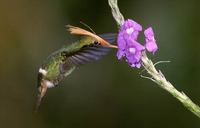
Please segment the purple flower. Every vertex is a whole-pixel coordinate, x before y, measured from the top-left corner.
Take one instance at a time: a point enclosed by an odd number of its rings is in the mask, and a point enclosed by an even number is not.
[[[152,28],[150,27],[148,28],[144,31],[144,33],[146,42],[145,46],[147,50],[148,51],[153,53],[153,54],[157,51],[158,47],[156,43],[156,41],[154,37],[154,33]]]
[[[123,32],[124,37],[127,38],[131,38],[135,40],[137,40],[138,36],[140,31],[142,31],[142,26],[136,22],[130,19],[129,19],[127,20],[126,20],[122,26],[121,25],[120,31]]]
[[[142,51],[144,51],[146,47],[147,51],[152,52],[154,53],[158,48],[155,40],[153,31],[151,27],[145,30],[144,35],[145,33],[145,38],[146,42],[145,47],[139,43],[138,43],[137,39],[140,31],[142,31],[142,26],[136,22],[130,19],[129,19],[124,22],[124,23],[120,28],[118,35],[117,42],[118,46],[117,57],[120,61],[123,57],[125,57],[127,62],[131,67],[135,67],[140,68],[141,66],[141,61]]]
[[[123,35],[125,34],[122,32],[121,31],[118,35],[117,41],[118,45],[118,49],[117,56],[119,60],[125,55],[125,51],[126,47],[127,44],[125,39]]]
[[[126,60],[131,67],[135,67],[140,68],[141,64],[140,63],[142,50],[146,49],[143,47],[145,46],[143,46],[139,43],[134,40],[129,40],[129,44],[128,42],[125,52]]]
[[[142,29],[142,26],[134,21],[129,19],[127,21],[126,20],[122,26],[121,25],[120,31],[118,35],[117,41],[118,43],[118,49],[117,56],[119,60],[123,58],[124,57],[126,57],[126,60],[131,67],[135,67],[140,68],[141,64],[140,65],[141,54],[142,50],[146,49],[141,44],[137,42],[138,34],[139,36],[139,31],[143,30]]]

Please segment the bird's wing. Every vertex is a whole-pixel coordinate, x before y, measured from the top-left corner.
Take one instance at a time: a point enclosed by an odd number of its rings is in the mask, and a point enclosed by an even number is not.
[[[95,61],[100,59],[108,53],[111,49],[112,48],[102,46],[98,43],[95,43],[95,42],[90,45],[86,45],[81,48],[80,50],[69,55],[67,55],[67,58],[65,62],[61,64],[61,70],[63,71],[67,71],[72,65],[78,66]],[[110,43],[113,43],[116,39],[117,34],[111,33],[107,34],[103,34],[99,35],[99,36]]]

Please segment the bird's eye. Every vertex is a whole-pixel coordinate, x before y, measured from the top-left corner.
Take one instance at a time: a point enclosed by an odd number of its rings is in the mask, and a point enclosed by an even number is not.
[[[94,43],[95,45],[99,44],[99,43],[95,41]]]
[[[93,43],[96,45],[100,45],[100,43],[96,41]]]

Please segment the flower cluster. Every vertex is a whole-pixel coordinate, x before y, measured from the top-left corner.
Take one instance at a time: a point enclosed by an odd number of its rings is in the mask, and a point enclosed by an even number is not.
[[[146,42],[144,46],[137,41],[138,37],[140,31],[142,31],[142,26],[136,22],[130,19],[127,19],[121,27],[119,31],[117,40],[118,48],[117,56],[120,61],[124,56],[126,59],[126,60],[131,67],[135,67],[140,68],[141,66],[141,61],[142,51],[146,50],[154,54],[157,50],[158,49],[154,35],[153,29],[150,27],[148,28],[144,31],[145,39]]]

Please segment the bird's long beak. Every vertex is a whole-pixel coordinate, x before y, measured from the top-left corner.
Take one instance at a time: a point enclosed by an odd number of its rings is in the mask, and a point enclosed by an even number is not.
[[[47,84],[46,86],[44,79],[43,81],[42,79],[41,84],[38,88],[37,102],[35,108],[34,112],[35,111],[36,113],[41,103],[42,99],[46,93],[47,89]]]

